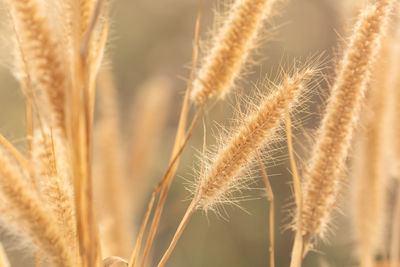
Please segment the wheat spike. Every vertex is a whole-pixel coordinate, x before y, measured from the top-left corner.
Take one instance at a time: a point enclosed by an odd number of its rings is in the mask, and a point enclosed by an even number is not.
[[[305,83],[309,80],[315,71],[308,68],[303,71],[296,73],[291,77],[285,76],[283,82],[273,94],[264,98],[258,106],[256,110],[248,115],[228,139],[226,145],[222,145],[216,155],[211,159],[212,165],[207,167],[203,175],[203,170],[192,201],[179,225],[177,230],[168,248],[159,263],[158,267],[164,266],[169,258],[192,215],[196,209],[202,209],[207,211],[214,208],[215,205],[222,202],[229,202],[229,195],[234,190],[240,190],[240,186],[239,176],[243,171],[255,157],[259,149],[263,148],[266,144],[270,142],[274,133],[278,127],[280,122],[291,108],[295,105],[305,87]]]
[[[384,35],[392,6],[394,1],[388,0],[382,0],[373,5],[368,5],[362,12],[359,17],[348,47],[345,51],[332,91],[318,134],[311,158],[303,176],[303,203],[301,217],[296,218],[301,221],[302,229],[297,230],[322,238],[329,220],[329,216],[336,203],[341,184],[342,176],[355,125],[356,125],[366,86],[370,78],[371,69],[380,47],[381,39]]]
[[[33,137],[33,156],[34,172],[35,178],[43,193],[42,197],[48,204],[56,216],[60,227],[65,231],[65,238],[71,242],[71,247],[76,241],[76,230],[75,217],[73,203],[72,181],[71,177],[69,160],[67,152],[66,141],[58,131],[52,131],[46,128],[44,132],[37,130]]]
[[[76,267],[76,255],[73,249],[69,246],[60,229],[52,213],[48,211],[40,199],[38,194],[29,187],[24,180],[27,179],[20,172],[14,162],[10,159],[6,153],[2,152],[0,156],[0,193],[5,199],[7,204],[6,209],[3,209],[2,215],[2,219],[17,228],[18,232],[26,235],[41,249],[56,266],[63,267]]]
[[[50,28],[50,24],[43,12],[43,8],[40,1],[36,0],[8,0],[13,20],[18,37],[19,43],[27,64],[26,68],[30,75],[33,82],[37,83],[40,88],[47,96],[48,104],[52,113],[54,121],[54,127],[65,128],[65,98],[66,74],[63,64],[65,62],[62,51],[54,40],[55,36]]]
[[[196,78],[193,83],[193,89],[191,95],[192,100],[202,106],[210,96],[215,94],[219,97],[223,97],[228,91],[246,60],[253,46],[258,33],[262,27],[265,20],[271,16],[272,7],[276,0],[237,0],[232,8],[226,21],[213,41],[212,48],[205,58]]]
[[[310,78],[314,71],[311,68],[296,74],[292,77],[285,77],[283,82],[276,92],[264,99],[255,112],[250,114],[228,140],[227,144],[220,148],[218,152],[212,160],[213,163],[200,180],[198,192],[198,198],[196,202],[198,207],[206,210],[212,207],[216,203],[223,200],[230,190],[235,187],[235,179],[243,170],[254,157],[257,150],[270,141],[270,139],[285,114],[286,110],[293,107],[301,92],[304,88],[304,83]]]

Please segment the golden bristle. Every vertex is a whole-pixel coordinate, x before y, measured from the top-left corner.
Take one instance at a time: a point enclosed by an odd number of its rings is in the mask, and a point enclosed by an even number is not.
[[[318,134],[311,158],[303,176],[303,203],[301,215],[296,219],[301,221],[302,229],[296,229],[304,233],[308,233],[315,237],[322,237],[326,230],[332,209],[336,206],[338,193],[340,189],[345,163],[353,134],[353,130],[357,122],[360,108],[362,104],[364,94],[376,56],[379,51],[381,40],[385,33],[394,0],[382,0],[373,5],[368,5],[361,13],[348,47],[345,51],[336,80],[332,88],[330,98]]]
[[[30,75],[32,82],[37,83],[39,87],[47,97],[50,112],[52,112],[53,127],[65,129],[65,96],[66,76],[63,61],[63,54],[60,48],[54,40],[55,37],[51,30],[49,22],[43,12],[42,2],[36,0],[9,0],[8,2],[18,38],[19,45],[27,63],[26,70]]]
[[[254,45],[255,40],[265,20],[271,16],[272,6],[278,1],[274,0],[237,0],[230,12],[228,17],[220,31],[213,41],[213,45],[210,51],[198,72],[198,76],[194,81],[191,96],[192,100],[202,106],[211,95],[216,95],[221,98],[226,94],[240,71]]]
[[[34,173],[37,184],[38,183],[43,194],[42,197],[48,204],[56,216],[59,225],[65,233],[65,238],[71,241],[71,247],[73,247],[76,241],[76,227],[75,220],[71,173],[70,168],[65,140],[57,131],[53,131],[46,129],[46,132],[36,131],[33,137],[33,155]]]
[[[219,149],[218,153],[211,160],[213,163],[200,180],[196,203],[198,207],[206,210],[211,208],[218,202],[223,200],[229,192],[237,183],[235,179],[244,169],[254,157],[257,150],[263,147],[266,143],[270,142],[271,137],[282,119],[286,115],[286,110],[291,108],[299,97],[301,92],[305,89],[304,85],[310,78],[314,72],[311,68],[296,74],[292,77],[285,77],[283,82],[276,91],[272,95],[265,98],[260,104],[257,110],[249,115],[229,139],[225,145]]]
[[[46,254],[49,259],[55,266],[64,267],[76,267],[76,252],[69,246],[68,242],[61,233],[63,233],[53,216],[53,213],[46,209],[46,205],[41,201],[39,195],[28,186],[25,181],[26,177],[20,172],[15,164],[5,152],[0,153],[0,193],[5,199],[7,204],[5,209],[2,209],[1,218],[17,229],[19,233],[24,234]]]

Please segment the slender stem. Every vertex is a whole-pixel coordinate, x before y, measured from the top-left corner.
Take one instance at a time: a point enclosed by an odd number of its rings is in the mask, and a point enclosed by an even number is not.
[[[0,246],[0,267],[10,267],[10,264],[7,256],[1,243]]]
[[[142,241],[143,237],[151,211],[152,210],[155,199],[155,193],[153,193],[146,212],[144,219],[141,226],[137,240],[135,246],[134,250],[132,254],[131,259],[129,263],[129,267],[134,267],[139,254]]]
[[[400,182],[398,182],[398,186],[396,194],[396,200],[394,210],[394,217],[392,223],[391,235],[390,256],[390,267],[398,267],[399,265],[399,252],[400,232],[399,225],[398,225],[400,218]]]
[[[300,267],[302,262],[303,256],[304,240],[303,240],[301,220],[302,204],[302,198],[301,185],[298,173],[293,147],[292,135],[291,124],[291,120],[289,111],[287,110],[285,125],[286,123],[286,130],[288,150],[289,155],[293,181],[295,197],[296,204],[298,215],[297,226],[294,244],[292,252],[291,264],[290,267]]]
[[[299,213],[299,215],[301,211],[302,201],[301,185],[295,158],[293,147],[292,135],[291,124],[290,114],[287,110],[286,121],[285,120],[286,127],[287,143],[290,162],[292,172],[294,189],[295,195],[296,205]],[[298,221],[301,222],[301,220]]]
[[[302,233],[298,230],[297,229],[296,234],[293,249],[292,248],[291,262],[290,267],[300,267],[302,263],[303,255],[303,238]]]
[[[148,237],[145,246],[141,263],[141,266],[144,267],[147,256],[151,248],[159,223],[167,195],[175,173],[179,163],[179,151],[183,150],[185,144],[184,139],[185,138],[185,132],[190,105],[190,94],[192,90],[192,86],[198,54],[199,31],[202,12],[202,0],[200,0],[195,29],[191,71],[187,89],[185,93],[184,100],[181,112],[173,149],[171,156],[171,163],[170,170],[163,179],[162,184],[162,189],[153,220],[151,224]],[[202,108],[197,112],[199,113]],[[193,126],[196,123],[192,123]],[[186,136],[190,136],[187,133]]]
[[[158,265],[158,267],[162,267],[165,265],[174,249],[182,234],[191,217],[195,210],[196,205],[195,204],[195,199],[197,198],[194,198],[187,210],[176,231],[172,240],[168,248],[164,254]]]
[[[269,181],[267,173],[265,168],[258,151],[257,152],[257,159],[260,167],[266,188],[267,194],[269,201],[270,206],[269,207],[269,228],[270,246],[269,250],[270,260],[270,267],[274,267],[275,265],[275,261],[274,254],[275,254],[274,243],[274,196],[271,185]]]
[[[30,167],[30,164],[28,160],[11,144],[4,136],[0,134],[0,144],[4,146],[4,147],[14,158],[20,165],[21,167],[27,171],[29,171]]]

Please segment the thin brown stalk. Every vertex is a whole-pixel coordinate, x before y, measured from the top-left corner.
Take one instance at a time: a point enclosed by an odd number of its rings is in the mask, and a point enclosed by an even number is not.
[[[30,164],[28,160],[10,143],[4,136],[0,134],[0,144],[16,159],[21,166],[23,168],[27,171],[31,170],[30,169]]]
[[[155,236],[161,216],[163,207],[167,196],[168,190],[165,190],[167,182],[170,187],[171,180],[170,180],[176,170],[180,157],[185,147],[191,136],[199,118],[201,115],[203,110],[201,107],[196,113],[188,129],[185,137],[181,146],[172,160],[165,174],[160,182],[154,191],[154,193],[158,193],[161,189],[160,197],[156,207],[155,213],[149,231],[148,237],[146,241],[145,247],[141,264],[142,267],[144,266],[146,256],[148,254]]]
[[[272,7],[278,1],[274,0],[237,0],[231,9],[228,17],[220,31],[214,38],[211,49],[205,58],[202,65],[198,71],[198,75],[194,81],[193,90],[191,97],[193,101],[200,105],[204,105],[206,101],[210,96],[215,95],[222,98],[229,90],[239,73],[255,43],[257,36],[263,25],[264,21],[272,15]]]
[[[10,267],[10,264],[8,258],[2,245],[1,243],[0,246],[0,267]]]
[[[168,248],[157,266],[159,267],[163,267],[166,263],[174,249],[189,221],[196,208],[195,203],[195,201],[192,201],[177,229],[171,242]]]
[[[295,198],[296,207],[299,214],[301,214],[302,206],[302,195],[300,178],[298,172],[293,147],[292,130],[292,126],[291,121],[290,114],[287,110],[285,125],[286,127],[287,143],[289,156],[292,173],[293,182]],[[303,254],[303,238],[301,234],[301,222],[299,222],[298,229],[300,229],[295,236],[295,244],[292,251],[292,258],[297,259],[301,259]],[[296,267],[302,264],[299,262],[292,262],[292,267]]]
[[[342,176],[355,125],[356,125],[366,86],[370,78],[371,68],[373,67],[376,55],[378,54],[381,40],[385,33],[391,9],[394,1],[388,0],[381,0],[375,4],[367,6],[360,15],[348,47],[345,51],[336,80],[331,91],[331,96],[316,139],[311,158],[303,176],[303,201],[301,214],[298,213],[296,221],[301,224],[301,230],[297,228],[297,232],[304,236],[310,235],[311,240],[317,237],[323,237],[329,221],[330,214],[337,201],[337,196],[341,187]],[[301,262],[300,254],[297,258],[292,258],[292,262]],[[305,243],[310,241],[302,241]]]
[[[147,208],[138,236],[131,258],[129,262],[129,267],[134,267],[138,258],[141,246],[142,241],[146,227],[147,223],[151,213],[155,199],[156,192],[154,193],[153,193],[150,201]]]
[[[391,233],[390,254],[390,267],[397,267],[400,265],[399,263],[399,259],[400,237],[400,229],[398,223],[394,223],[400,221],[400,182],[398,181],[397,180],[398,187],[397,185],[395,205],[393,212],[394,212],[393,223],[391,229]]]
[[[77,229],[79,244],[79,249],[83,267],[100,267],[102,263],[98,226],[93,206],[92,177],[91,163],[92,161],[92,103],[94,103],[94,95],[90,90],[94,87],[93,70],[88,56],[92,48],[85,50],[85,44],[92,40],[94,27],[88,25],[95,25],[98,21],[99,11],[102,1],[99,1],[94,9],[90,9],[89,20],[84,32],[81,27],[83,21],[78,15],[78,25],[74,29],[75,40],[73,51],[73,76],[71,88],[68,92],[67,103],[67,133],[71,146],[71,156],[77,224]],[[84,12],[80,8],[79,12]]]
[[[203,0],[199,0],[199,7],[195,26],[195,30],[193,46],[192,61],[190,76],[184,98],[178,125],[174,144],[170,159],[170,166],[165,177],[163,176],[161,193],[149,231],[149,235],[146,242],[141,263],[141,267],[144,267],[145,262],[152,245],[159,223],[167,195],[175,173],[179,164],[179,158],[188,139],[184,139],[191,136],[191,126],[185,135],[189,110],[190,108],[190,96],[192,89],[194,77],[194,73],[198,54],[198,48],[200,25],[202,13],[202,8]],[[192,126],[194,127],[197,120],[195,116],[192,122]],[[197,112],[200,116],[201,109]]]
[[[267,195],[269,202],[269,231],[270,245],[269,249],[270,263],[269,267],[274,267],[275,265],[275,240],[274,236],[275,232],[275,223],[274,200],[274,196],[270,182],[268,177],[267,172],[261,159],[260,153],[258,151],[256,155],[257,156],[258,164],[259,164],[266,189]]]

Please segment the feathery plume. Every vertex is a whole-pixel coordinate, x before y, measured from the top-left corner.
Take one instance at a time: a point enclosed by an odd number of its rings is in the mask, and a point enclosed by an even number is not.
[[[212,47],[209,53],[205,58],[196,78],[193,83],[193,89],[191,95],[192,100],[200,105],[204,105],[207,99],[213,94],[223,97],[228,91],[246,60],[250,52],[253,47],[258,33],[261,29],[265,20],[271,16],[273,6],[278,0],[237,0],[231,10],[227,19],[217,35],[214,38]]]
[[[228,140],[225,146],[220,147],[218,153],[211,159],[212,165],[207,167],[205,172],[199,183],[198,193],[196,202],[198,207],[207,210],[214,206],[217,203],[224,200],[229,193],[237,184],[235,178],[239,176],[245,168],[254,157],[257,150],[261,148],[267,143],[271,141],[270,139],[285,114],[286,110],[291,108],[300,95],[305,86],[305,82],[308,81],[315,71],[311,69],[307,69],[298,73],[291,77],[285,77],[283,82],[273,94],[265,98],[260,104],[257,110],[246,118],[243,123]]]
[[[344,54],[332,91],[318,134],[311,158],[303,176],[303,198],[302,213],[297,215],[297,220],[301,222],[302,229],[296,229],[303,234],[309,234],[313,237],[323,237],[329,220],[330,213],[336,204],[346,160],[354,128],[357,122],[366,86],[370,79],[371,68],[379,51],[381,40],[385,33],[394,0],[380,0],[375,4],[367,6],[360,15],[357,24],[351,37],[349,45]]]
[[[63,52],[54,40],[54,35],[50,27],[50,23],[44,15],[42,4],[39,0],[8,0],[13,21],[18,37],[18,41],[25,58],[27,66],[26,67],[33,82],[38,84],[39,88],[47,95],[49,110],[52,114],[53,126],[63,129],[65,128],[65,89],[66,83],[65,70],[63,66]]]
[[[76,260],[77,253],[69,246],[67,241],[61,233],[64,233],[58,226],[52,212],[46,211],[46,205],[43,204],[38,194],[34,191],[26,184],[24,175],[18,170],[18,166],[11,160],[7,154],[2,151],[0,155],[0,193],[5,199],[7,204],[7,208],[2,210],[1,218],[12,225],[17,228],[19,233],[24,234],[46,254],[51,262],[60,267],[75,267],[77,263]]]
[[[285,76],[282,84],[270,95],[264,98],[258,106],[256,110],[248,115],[228,139],[227,143],[219,148],[218,152],[211,160],[212,164],[206,167],[205,172],[200,175],[200,179],[193,199],[184,216],[167,250],[158,265],[158,267],[164,266],[169,258],[190,218],[196,209],[210,210],[217,204],[223,202],[229,202],[229,195],[234,190],[240,190],[240,176],[257,154],[258,149],[262,148],[271,141],[271,137],[273,136],[281,121],[287,113],[295,104],[300,97],[302,92],[306,89],[306,83],[316,71],[307,67],[305,70],[296,73],[291,77]]]
[[[42,133],[38,128],[33,135],[32,150],[33,156],[32,158],[35,169],[33,167],[36,183],[39,184],[42,192],[42,198],[49,206],[56,216],[59,226],[64,230],[66,239],[69,240],[71,245],[76,243],[76,229],[74,209],[74,205],[72,183],[69,160],[67,152],[66,141],[58,132],[45,128]]]

